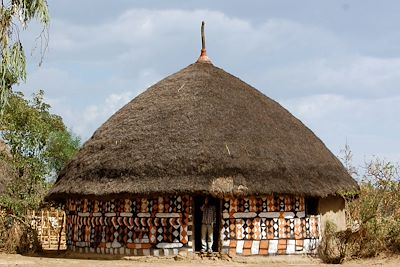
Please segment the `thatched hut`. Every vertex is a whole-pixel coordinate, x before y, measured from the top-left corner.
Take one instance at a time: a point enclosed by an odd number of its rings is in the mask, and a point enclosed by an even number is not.
[[[338,160],[315,134],[279,104],[236,77],[213,65],[207,57],[203,41],[202,53],[197,62],[164,79],[143,92],[108,119],[91,137],[59,176],[47,199],[64,203],[67,214],[67,245],[72,251],[136,255],[163,255],[176,254],[179,250],[199,251],[200,223],[199,208],[205,195],[211,196],[217,207],[217,222],[214,251],[247,255],[287,254],[308,252],[320,238],[321,226],[328,217],[342,227],[344,223],[344,200],[337,194],[342,191],[357,189],[357,185]]]

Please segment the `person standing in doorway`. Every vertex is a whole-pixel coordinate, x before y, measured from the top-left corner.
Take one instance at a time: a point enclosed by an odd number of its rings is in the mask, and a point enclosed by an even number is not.
[[[201,252],[204,253],[207,251],[208,253],[212,253],[213,237],[214,226],[216,222],[216,211],[215,206],[210,204],[208,196],[205,197],[204,205],[201,207],[202,215],[201,237],[202,247]],[[208,240],[205,239],[207,238]]]

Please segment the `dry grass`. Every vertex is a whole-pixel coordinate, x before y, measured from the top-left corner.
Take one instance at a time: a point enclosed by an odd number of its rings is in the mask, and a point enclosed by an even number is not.
[[[38,236],[36,231],[30,227],[30,225],[23,220],[25,219],[8,214],[0,214],[0,252],[7,253],[20,253],[37,252],[41,251],[41,245],[38,239]]]
[[[321,242],[318,248],[317,252],[320,259],[325,263],[334,264],[338,264],[343,262],[345,258],[346,254],[346,244],[341,237],[341,233],[337,231],[337,226],[333,223],[327,220],[325,227]]]
[[[355,257],[372,257],[377,255],[382,252],[400,253],[400,185],[399,166],[377,159],[367,164],[365,173],[360,184],[360,193],[358,198],[347,202],[347,206],[349,225],[357,230],[357,237],[351,239],[348,245],[348,256]]]
[[[336,232],[333,225],[328,224],[325,231],[322,242],[319,255],[324,262],[331,263],[337,263],[343,261],[343,258],[362,258],[375,257],[380,254],[400,254],[400,178],[399,173],[400,169],[398,165],[378,159],[375,159],[367,164],[363,175],[359,175],[352,169],[357,176],[360,183],[360,192],[356,195],[352,193],[343,194],[346,199],[346,207],[348,227],[347,231]]]

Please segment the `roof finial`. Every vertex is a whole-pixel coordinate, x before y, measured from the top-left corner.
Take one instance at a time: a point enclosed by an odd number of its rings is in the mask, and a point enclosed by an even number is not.
[[[205,36],[204,29],[205,23],[206,22],[202,21],[201,32],[202,46],[202,50],[206,50],[205,41]]]
[[[201,32],[202,45],[201,54],[197,62],[202,63],[211,63],[211,60],[208,58],[206,50],[205,40],[205,36],[204,29],[205,23],[206,22],[202,21]]]

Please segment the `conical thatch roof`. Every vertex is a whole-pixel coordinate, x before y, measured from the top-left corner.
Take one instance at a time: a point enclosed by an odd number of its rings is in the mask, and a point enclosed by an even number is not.
[[[208,193],[219,194],[262,194],[279,193],[324,196],[346,190],[357,188],[357,184],[347,173],[342,165],[313,132],[281,106],[246,83],[209,63],[195,63],[157,83],[131,101],[104,123],[84,145],[77,155],[62,172],[47,199],[60,199],[66,196],[86,195],[90,197],[109,197],[136,194]]]

